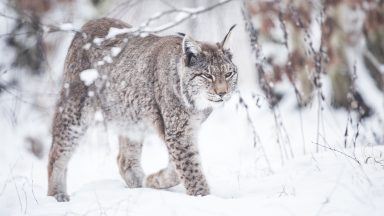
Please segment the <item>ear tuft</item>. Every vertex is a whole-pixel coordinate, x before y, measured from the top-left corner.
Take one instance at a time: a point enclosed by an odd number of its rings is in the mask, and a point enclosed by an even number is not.
[[[182,37],[183,37],[187,34],[181,32],[177,32],[178,35]]]
[[[201,51],[199,44],[187,35],[185,35],[182,42],[182,46],[183,54],[185,55],[186,59],[186,63],[188,66],[191,65]]]
[[[222,48],[225,49],[229,49],[229,43],[231,36],[232,31],[236,26],[236,24],[234,25],[230,28],[228,32],[225,36],[222,42],[221,43]]]

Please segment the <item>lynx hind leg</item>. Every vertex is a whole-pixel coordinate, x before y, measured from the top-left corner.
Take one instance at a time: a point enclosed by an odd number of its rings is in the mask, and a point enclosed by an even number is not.
[[[67,193],[66,185],[67,165],[71,156],[74,150],[69,148],[63,151],[61,146],[54,142],[49,155],[48,174],[48,196],[53,196],[59,202],[64,202],[69,201],[69,197]]]
[[[126,183],[129,188],[135,188],[142,187],[143,184],[144,174],[143,170],[141,166],[141,161],[142,143],[133,141],[123,136],[119,136],[119,151],[117,159],[120,174]]]
[[[146,178],[145,185],[147,187],[159,189],[164,189],[172,187],[177,185],[181,182],[180,181],[173,164],[170,160],[166,168],[165,168],[157,172],[150,175]]]
[[[67,193],[66,186],[67,165],[73,154],[78,144],[79,139],[84,135],[86,129],[85,125],[81,123],[80,116],[82,115],[73,112],[75,109],[68,107],[61,112],[57,111],[56,114],[53,125],[53,133],[52,144],[49,155],[48,170],[48,196],[54,196],[58,202],[62,202],[69,201],[69,197]]]

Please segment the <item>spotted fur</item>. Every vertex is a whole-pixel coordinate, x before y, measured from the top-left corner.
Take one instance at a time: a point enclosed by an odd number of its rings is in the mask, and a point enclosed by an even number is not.
[[[206,119],[213,109],[229,99],[237,86],[237,67],[232,63],[230,51],[225,48],[226,41],[215,44],[198,42],[187,36],[163,36],[149,35],[143,38],[130,33],[123,33],[111,38],[105,39],[111,28],[131,28],[128,24],[118,20],[107,18],[103,18],[85,23],[81,33],[76,34],[68,51],[65,63],[63,85],[53,121],[52,144],[49,156],[48,173],[48,195],[53,196],[59,201],[69,201],[66,189],[66,181],[67,165],[82,136],[93,121],[96,113],[101,114],[105,123],[119,133],[119,154],[117,158],[120,173],[129,187],[139,187],[168,188],[183,183],[189,195],[209,195],[209,188],[202,170],[196,143],[197,132],[202,122]],[[166,144],[169,154],[169,163],[168,167],[144,179],[144,174],[140,164],[140,158],[143,138],[150,133],[157,133]],[[81,72],[87,69],[97,69],[99,76],[91,85],[84,85],[80,77]],[[121,48],[121,52],[112,54],[111,49]]]

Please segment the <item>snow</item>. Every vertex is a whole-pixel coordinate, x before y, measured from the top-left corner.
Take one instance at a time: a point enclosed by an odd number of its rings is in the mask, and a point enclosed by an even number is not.
[[[302,155],[295,151],[298,156],[285,162],[281,167],[277,153],[268,152],[268,157],[272,160],[273,173],[269,172],[263,164],[261,152],[253,147],[246,135],[248,133],[244,113],[235,109],[235,103],[231,102],[215,112],[204,125],[199,137],[202,163],[213,194],[203,197],[194,197],[186,195],[181,185],[164,190],[146,188],[128,189],[119,175],[115,159],[118,149],[116,134],[106,133],[104,127],[91,129],[70,164],[68,171],[68,184],[71,201],[67,203],[58,203],[51,197],[47,197],[46,169],[47,153],[42,161],[33,156],[19,145],[15,148],[13,142],[6,142],[0,148],[2,157],[0,180],[1,185],[0,208],[0,215],[143,215],[256,215],[269,215],[273,216],[296,215],[363,215],[380,216],[384,210],[382,203],[384,196],[384,178],[383,165],[372,160],[363,161],[370,157],[379,161],[383,160],[384,146],[370,146],[344,150],[346,154],[354,155],[363,162],[361,166],[349,158],[335,152],[322,150],[318,153]],[[143,153],[143,167],[147,175],[165,166],[167,162],[166,149],[157,137],[148,137],[145,142]],[[267,123],[271,115],[265,115],[265,110],[250,106],[255,119],[264,124],[254,124],[261,137],[260,145],[265,144],[276,145],[271,142],[263,143],[264,139],[271,141],[270,136],[273,132],[273,124]],[[298,116],[298,112],[288,111],[293,115],[285,120],[292,123],[288,129],[290,135],[297,134],[298,121],[294,121]],[[304,130],[307,134],[314,129],[309,120]],[[5,127],[2,131],[7,132],[7,140],[15,133]],[[313,113],[309,110],[303,113],[304,117],[310,120]],[[100,112],[96,112],[95,119],[103,120]],[[343,118],[344,113],[336,113],[336,118]],[[290,102],[286,100],[286,106],[281,108],[286,111]],[[5,125],[2,119],[1,128]],[[329,129],[337,134],[337,130]],[[246,95],[246,102],[250,102]]]
[[[189,16],[189,13],[183,11],[181,12],[180,12],[176,15],[175,20],[175,21],[179,21],[183,19],[184,19]]]
[[[88,86],[92,84],[99,76],[98,71],[95,69],[87,69],[81,72],[80,73],[80,80],[83,81],[86,86]]]
[[[42,29],[44,33],[47,33],[51,31],[51,28],[47,26],[43,26]]]
[[[95,95],[94,91],[88,91],[88,95],[89,97],[93,97]]]
[[[109,39],[116,37],[118,35],[127,33],[131,33],[137,31],[137,28],[117,28],[111,27],[113,28],[110,28],[108,33],[106,37],[104,38]]]
[[[83,47],[83,49],[88,50],[90,49],[91,45],[91,43],[86,43]]]
[[[101,110],[97,110],[95,113],[94,117],[95,121],[99,122],[103,122],[104,121],[104,117]]]
[[[114,47],[112,48],[111,49],[111,54],[114,58],[115,57],[120,54],[121,50],[121,48],[119,47]]]
[[[95,37],[93,41],[93,43],[97,45],[98,46],[102,45],[100,44],[105,40],[102,38]]]
[[[123,88],[127,87],[127,85],[126,81],[123,80],[120,84],[120,87]]]
[[[113,61],[111,57],[112,56],[106,55],[108,56],[104,56],[103,59],[104,61],[108,63],[112,63]]]
[[[59,25],[59,29],[63,31],[72,31],[76,30],[73,25],[72,23],[64,23]]]
[[[201,11],[205,9],[204,7],[189,8],[185,7],[181,9],[183,12],[190,13],[196,13]]]
[[[61,84],[63,63],[66,52],[73,35],[69,35],[59,47],[59,51],[49,63],[54,68],[45,77],[37,79],[23,74],[20,79],[20,90],[10,89],[16,96],[4,92],[0,94],[0,129],[1,133],[0,152],[0,215],[29,215],[33,216],[50,215],[133,215],[137,216],[156,215],[251,215],[283,216],[288,215],[304,216],[313,215],[358,216],[362,215],[381,216],[384,211],[384,139],[383,135],[384,127],[384,96],[376,89],[361,62],[357,60],[357,86],[377,115],[362,122],[357,130],[356,116],[341,109],[336,110],[330,107],[330,83],[327,76],[322,77],[323,89],[326,99],[321,108],[321,118],[317,119],[318,103],[313,103],[299,111],[292,87],[287,80],[273,87],[286,95],[275,112],[277,120],[255,84],[255,79],[247,38],[240,29],[233,33],[237,42],[233,48],[234,58],[239,67],[241,94],[248,107],[250,122],[243,107],[235,103],[240,100],[237,95],[229,102],[214,112],[203,125],[199,133],[198,141],[203,167],[211,189],[211,195],[203,197],[187,196],[182,185],[162,190],[146,188],[128,189],[119,174],[116,162],[118,147],[117,134],[104,124],[106,116],[98,109],[92,117],[97,121],[95,127],[90,128],[70,162],[68,170],[68,191],[72,201],[60,204],[52,197],[47,197],[47,162],[51,139],[53,113]],[[222,28],[236,23],[242,24],[240,10],[233,10],[233,5],[228,5],[226,10],[220,11],[221,23],[211,15],[203,14],[196,17],[196,27],[193,33],[194,38],[201,40],[220,41],[228,29]],[[165,167],[168,160],[166,147],[159,137],[146,137],[143,148],[142,165],[147,175]],[[29,152],[26,140],[29,135],[41,140],[44,158],[39,159]],[[80,79],[86,85],[91,85],[101,76],[96,69],[89,69],[80,73]],[[105,40],[136,29],[111,29],[105,38],[95,38],[94,44],[99,45]],[[114,56],[122,51],[115,47],[96,64],[100,66],[112,62]],[[173,17],[163,25],[149,30],[161,29],[173,24],[184,17],[183,13],[178,17]],[[142,23],[138,13],[125,13],[137,24]],[[163,34],[173,34],[174,30],[191,33],[181,25]],[[104,74],[102,78],[108,87],[112,81]],[[280,48],[263,49],[265,54],[272,53]],[[154,2],[150,1],[152,9],[159,11]],[[122,87],[127,85],[127,81],[117,81]],[[352,145],[358,131],[356,149]],[[82,47],[87,50],[93,44],[89,43]],[[95,96],[95,91],[89,91],[88,96]],[[5,75],[0,74],[0,81],[5,80]],[[260,99],[257,105],[252,95]],[[188,11],[195,12],[201,8],[197,7]],[[69,83],[64,83],[64,88],[70,88]],[[43,108],[32,105],[38,102]],[[20,71],[14,70],[15,74],[20,75]],[[346,127],[349,135],[344,136]],[[289,153],[291,148],[293,156]]]

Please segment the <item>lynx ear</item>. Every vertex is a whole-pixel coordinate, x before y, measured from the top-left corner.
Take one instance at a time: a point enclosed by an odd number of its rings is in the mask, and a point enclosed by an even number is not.
[[[182,42],[182,47],[183,53],[185,57],[187,66],[191,65],[195,62],[198,55],[201,51],[199,44],[187,35],[185,35]]]
[[[233,29],[235,28],[236,24],[234,25],[230,28],[228,32],[225,36],[222,42],[221,43],[222,48],[225,49],[229,49],[229,43],[231,35]]]

